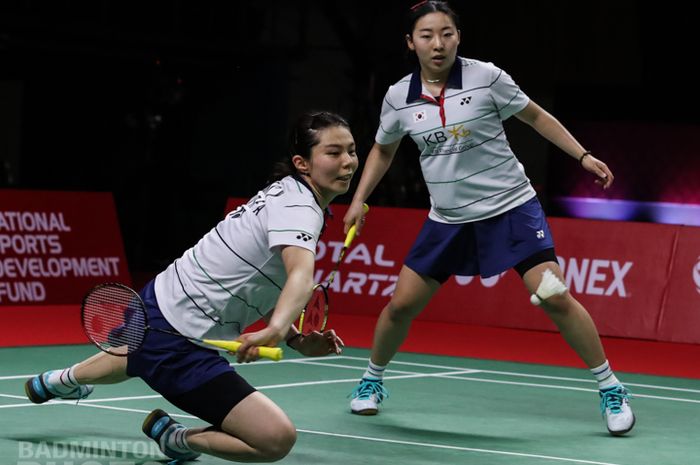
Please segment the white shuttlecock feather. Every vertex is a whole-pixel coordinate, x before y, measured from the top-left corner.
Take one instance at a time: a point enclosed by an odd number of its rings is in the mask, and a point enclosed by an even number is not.
[[[543,278],[535,293],[531,295],[530,300],[533,305],[539,305],[545,300],[555,295],[560,295],[567,291],[567,287],[548,269],[543,272]]]

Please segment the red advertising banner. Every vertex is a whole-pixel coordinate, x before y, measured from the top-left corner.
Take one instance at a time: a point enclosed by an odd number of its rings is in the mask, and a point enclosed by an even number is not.
[[[0,306],[46,305],[79,304],[87,290],[96,284],[108,281],[131,282],[112,196],[108,193],[62,192],[9,190],[0,190]]]
[[[700,228],[658,224],[549,218],[549,222],[555,241],[557,255],[570,291],[589,311],[602,335],[700,344]],[[423,210],[371,207],[365,227],[347,254],[332,286],[331,312],[377,316],[392,294],[403,260],[428,214]],[[423,320],[538,330],[556,330],[541,308],[529,304],[529,296],[519,276],[512,270],[490,278],[456,276],[449,279],[418,318]],[[331,207],[334,214],[318,246],[316,281],[326,279],[340,251],[344,237],[342,219],[347,206],[336,205]],[[245,199],[230,199],[227,212],[242,203]]]
[[[677,239],[674,243],[675,258],[669,267],[668,274],[668,283],[658,323],[658,329],[659,339],[667,341],[692,342],[700,342],[700,228],[679,226]]]

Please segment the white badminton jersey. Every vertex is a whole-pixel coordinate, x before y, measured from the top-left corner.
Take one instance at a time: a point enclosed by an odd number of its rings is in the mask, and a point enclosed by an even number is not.
[[[419,70],[405,77],[388,89],[383,103],[380,126],[375,137],[378,144],[390,144],[409,134],[419,148],[422,172],[431,197],[430,220],[446,223],[463,223],[493,217],[520,205],[536,195],[523,168],[509,147],[502,122],[527,106],[529,100],[508,74],[491,63],[458,57],[450,73],[444,92],[443,106],[421,84]]]
[[[288,176],[262,190],[246,204],[229,213],[218,225],[155,278],[155,290],[160,309],[167,320],[175,329],[187,336],[216,339],[234,339],[248,326],[262,317],[274,307],[287,278],[281,255],[281,246],[298,246],[316,253],[316,245],[324,223],[324,214],[309,187],[300,179]]]

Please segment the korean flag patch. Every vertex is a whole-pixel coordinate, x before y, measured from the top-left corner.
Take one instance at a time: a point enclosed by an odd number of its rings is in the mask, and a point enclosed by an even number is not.
[[[425,111],[420,111],[413,113],[413,119],[415,123],[417,123],[426,120],[426,115]]]

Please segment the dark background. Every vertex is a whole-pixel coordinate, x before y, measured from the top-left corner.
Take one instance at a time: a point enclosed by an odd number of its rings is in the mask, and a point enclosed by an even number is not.
[[[0,2],[0,187],[29,189],[113,192],[131,270],[159,270],[200,238],[222,216],[227,196],[249,197],[262,188],[273,163],[285,155],[286,128],[298,113],[311,109],[329,109],[347,116],[364,160],[376,131],[382,98],[388,86],[410,71],[405,51],[405,12],[414,2],[382,1],[321,1],[215,2],[180,0],[141,1],[89,0],[41,2],[16,0]],[[634,124],[697,127],[700,89],[696,66],[698,38],[695,16],[670,2],[652,5],[645,1],[579,1],[451,2],[462,20],[460,55],[496,63],[510,73],[528,95],[572,129],[581,124]],[[546,207],[551,196],[567,192],[560,173],[579,167],[514,118],[507,123],[509,138]],[[405,140],[388,175],[371,198],[371,204],[411,207],[429,206],[413,143]],[[700,154],[691,150],[672,161],[682,167],[685,157],[696,159]],[[617,164],[639,164],[633,154]],[[657,153],[644,157],[646,165],[656,162]]]

